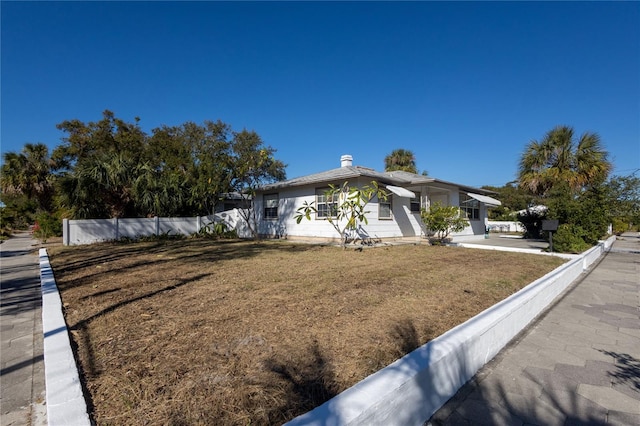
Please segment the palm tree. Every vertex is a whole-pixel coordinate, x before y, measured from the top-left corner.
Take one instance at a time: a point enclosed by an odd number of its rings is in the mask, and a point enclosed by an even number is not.
[[[541,141],[531,141],[527,146],[521,158],[519,165],[518,180],[521,187],[530,191],[534,194],[544,196],[554,187],[565,185],[574,193],[587,186],[605,181],[613,165],[607,160],[608,154],[601,144],[600,137],[594,133],[584,133],[577,141],[574,137],[574,131],[572,127],[564,126],[557,126],[546,134]]]
[[[385,164],[385,171],[394,171],[398,170],[413,173],[417,173],[417,171],[414,152],[403,149],[395,149],[388,155],[384,158]]]
[[[0,186],[3,193],[9,195],[22,195],[37,202],[39,208],[46,211],[50,211],[54,189],[51,159],[46,145],[41,143],[34,144],[26,143],[21,153],[9,152],[4,154],[4,163],[1,169]]]

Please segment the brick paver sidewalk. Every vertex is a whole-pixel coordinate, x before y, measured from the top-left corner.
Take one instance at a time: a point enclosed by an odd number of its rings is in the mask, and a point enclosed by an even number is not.
[[[519,336],[450,400],[428,423],[432,425],[546,425],[592,424],[640,425],[640,238],[637,233],[630,233],[618,238],[611,250],[589,271],[576,282],[546,314]]]
[[[5,426],[46,425],[45,387],[44,378],[42,321],[41,314],[41,298],[38,255],[35,250],[37,243],[29,233],[21,233],[0,244],[0,280],[1,284],[0,301],[0,425]]]

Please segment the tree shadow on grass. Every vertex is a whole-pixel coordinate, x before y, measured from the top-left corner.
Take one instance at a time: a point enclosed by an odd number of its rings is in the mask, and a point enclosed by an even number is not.
[[[132,303],[150,298],[162,293],[182,287],[193,282],[196,282],[207,277],[210,274],[199,274],[188,279],[184,279],[179,282],[133,298],[121,301],[103,309],[87,318],[81,320],[75,324],[69,327],[69,331],[76,331],[82,336],[85,349],[89,351],[87,359],[89,363],[85,366],[87,374],[95,374],[93,354],[91,350],[90,337],[87,329],[90,323],[94,320]]]
[[[405,319],[398,320],[391,328],[389,333],[393,340],[396,347],[399,352],[400,357],[405,355],[413,351],[426,343],[436,337],[434,329],[427,324],[422,330],[418,330],[415,326],[413,321],[408,318],[403,318]]]
[[[118,302],[68,327],[68,329],[75,338],[70,338],[71,345],[78,368],[80,371],[80,380],[87,405],[88,411],[90,415],[94,412],[95,406],[90,392],[87,385],[87,379],[98,374],[95,365],[95,354],[93,350],[90,333],[88,329],[90,323],[96,319],[113,312],[130,304],[139,301],[151,298],[155,296],[184,286],[191,283],[196,282],[207,277],[210,274],[200,274],[181,281],[175,284],[129,299]],[[87,361],[81,363],[81,358]],[[64,330],[58,330],[55,332],[60,332]],[[84,356],[79,355],[81,351]]]
[[[209,264],[223,260],[252,258],[269,250],[290,253],[301,252],[316,248],[312,245],[278,243],[265,241],[188,239],[171,241],[119,243],[106,243],[96,244],[88,253],[85,247],[78,259],[72,253],[68,254],[63,251],[59,253],[54,253],[50,256],[53,269],[59,282],[58,286],[61,291],[95,282],[96,277],[103,276],[116,276],[121,273],[139,268],[156,268],[178,259],[183,265],[198,265]],[[70,280],[64,280],[65,274],[80,270],[87,270],[92,268],[91,278],[83,277]],[[140,254],[145,257],[122,266],[118,266],[117,262],[134,258]],[[149,255],[156,257],[150,261]],[[79,250],[74,247],[68,250]],[[102,268],[105,264],[110,267]]]
[[[312,345],[307,349],[304,356],[285,361],[271,358],[265,363],[265,367],[277,376],[284,385],[280,385],[275,389],[278,393],[285,389],[284,403],[275,409],[275,413],[270,417],[281,422],[288,421],[320,406],[339,394],[342,390],[336,378],[334,367],[331,363],[323,354],[318,342],[314,341]],[[388,335],[392,341],[386,352],[378,349],[367,355],[367,359],[362,361],[375,366],[374,371],[387,367],[393,361],[413,351],[424,343],[420,340],[420,334],[411,320],[407,318],[398,321],[389,327]],[[324,405],[324,412],[318,416],[331,424],[340,424],[347,420],[342,418],[342,414],[332,406]],[[425,332],[429,337],[431,332],[428,327]],[[273,388],[273,383],[267,386]]]
[[[281,406],[272,408],[269,417],[275,420],[286,421],[313,409],[337,395],[335,372],[333,366],[323,354],[316,340],[307,350],[304,356],[284,362],[274,358],[268,359],[265,363],[265,368],[276,375],[281,380],[276,380],[283,385],[267,385],[278,393],[284,392]]]

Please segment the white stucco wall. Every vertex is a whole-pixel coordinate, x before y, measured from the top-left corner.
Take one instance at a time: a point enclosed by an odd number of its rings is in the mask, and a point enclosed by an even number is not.
[[[264,236],[277,237],[306,237],[339,238],[338,233],[328,221],[311,216],[311,220],[304,219],[298,224],[295,219],[296,210],[303,206],[304,202],[313,203],[316,199],[315,194],[316,188],[323,187],[316,185],[303,186],[283,189],[278,191],[266,192],[264,194],[278,193],[279,197],[278,214],[278,219],[267,220],[263,218],[264,211],[263,194],[259,194],[255,201],[255,207],[257,211],[259,233]],[[393,219],[378,219],[378,212],[379,205],[377,198],[368,203],[365,210],[369,212],[367,224],[362,224],[362,234],[374,239],[409,237],[421,237],[421,222],[419,213],[410,213],[410,199],[393,195],[391,199]],[[367,181],[354,183],[362,186],[371,183]]]
[[[258,226],[258,232],[263,236],[280,238],[289,237],[318,238],[325,238],[336,239],[340,237],[337,232],[326,220],[313,218],[309,220],[303,219],[299,225],[295,220],[296,210],[304,205],[305,201],[309,203],[315,202],[315,190],[324,186],[320,185],[308,185],[259,193],[254,204],[257,210]],[[410,208],[410,199],[392,195],[392,219],[378,219],[378,202],[376,198],[366,206],[368,213],[368,224],[362,224],[361,235],[374,239],[419,238],[424,235],[423,226],[419,213],[411,213]],[[422,199],[421,206],[428,206],[436,202],[446,205],[459,205],[459,188],[455,186],[440,186],[436,188],[425,185],[407,188],[420,194]],[[474,237],[483,238],[485,233],[487,212],[486,206],[480,202],[480,219],[470,221],[468,226],[462,231],[451,235],[454,239],[462,237]],[[279,194],[278,219],[263,220],[263,194]],[[370,184],[369,180],[361,179],[352,183],[362,186]]]

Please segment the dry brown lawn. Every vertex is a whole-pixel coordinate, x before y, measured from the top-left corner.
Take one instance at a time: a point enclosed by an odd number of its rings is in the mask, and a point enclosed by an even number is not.
[[[219,425],[280,424],[313,408],[405,354],[501,300],[564,262],[554,257],[421,245],[406,245],[369,248],[359,251],[329,246],[295,244],[284,241],[245,242],[239,241],[182,240],[156,242],[49,248],[49,252],[88,395],[91,414],[98,425],[214,424]]]

